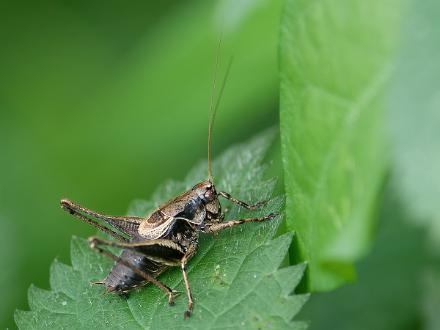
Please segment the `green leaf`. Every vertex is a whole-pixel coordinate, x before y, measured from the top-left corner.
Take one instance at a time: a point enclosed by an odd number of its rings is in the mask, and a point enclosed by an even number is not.
[[[51,270],[51,291],[30,287],[29,292],[29,303],[31,311],[16,311],[16,322],[20,328],[100,328],[199,329],[217,329],[242,327],[252,329],[305,329],[306,323],[291,321],[307,299],[308,295],[291,295],[301,278],[306,265],[302,264],[279,269],[282,264],[292,240],[290,232],[274,239],[275,233],[281,218],[263,223],[253,223],[228,230],[214,237],[202,235],[199,251],[189,264],[189,278],[195,299],[195,308],[191,319],[183,320],[183,313],[186,307],[185,293],[179,296],[174,307],[169,307],[165,296],[160,290],[150,285],[132,293],[127,300],[112,294],[103,295],[103,287],[91,286],[88,282],[103,278],[109,271],[112,263],[90,249],[84,239],[73,237],[71,248],[72,267],[55,261]],[[261,165],[264,156],[273,139],[274,131],[268,131],[245,144],[230,148],[213,165],[217,187],[222,190],[229,191],[239,198],[252,201],[271,199],[262,210],[248,212],[226,203],[230,210],[226,217],[231,219],[282,211],[283,198],[271,196],[276,180],[265,180],[263,176],[265,165]],[[184,190],[206,177],[206,161],[189,173],[184,182],[171,182],[158,189],[151,203],[135,201],[128,214],[146,215],[156,205]],[[180,269],[171,269],[159,278],[171,287],[184,292]]]
[[[394,180],[403,194],[409,209],[415,215],[411,218],[419,224],[424,224],[430,227],[431,235],[440,252],[440,210],[438,203],[440,192],[440,95],[440,64],[438,60],[440,56],[440,22],[438,18],[440,14],[440,2],[433,0],[426,1],[411,1],[405,22],[401,52],[397,61],[395,77],[391,96],[390,127],[393,144],[393,156],[395,172]]]
[[[365,253],[369,245],[377,195],[380,189],[388,160],[385,146],[383,125],[384,95],[390,71],[390,62],[395,46],[401,6],[399,0],[385,1],[342,0],[338,1],[321,0],[317,1],[287,0],[281,28],[281,105],[280,114],[283,160],[285,176],[287,227],[298,234],[299,255],[295,255],[294,259],[309,261],[308,287],[312,290],[329,290],[353,279],[355,275],[352,263]]]
[[[370,254],[356,266],[359,273],[357,283],[339,288],[334,291],[313,295],[307,305],[301,313],[300,317],[312,319],[311,328],[315,330],[337,329],[342,330],[389,330],[422,329],[423,309],[420,302],[423,298],[424,284],[422,280],[427,267],[431,267],[435,261],[431,259],[429,250],[426,245],[427,231],[423,228],[417,228],[410,223],[410,217],[400,193],[392,184],[388,184],[385,191],[380,214],[380,218],[377,238]],[[426,314],[434,312],[438,314],[438,305],[433,305],[426,310]],[[435,301],[434,295],[437,290],[431,290],[432,296],[426,298],[426,303]],[[335,315],[345,315],[342,317],[335,317]]]

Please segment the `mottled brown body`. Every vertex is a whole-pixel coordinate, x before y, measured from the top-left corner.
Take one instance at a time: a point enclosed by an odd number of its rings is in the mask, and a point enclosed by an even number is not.
[[[190,248],[196,251],[198,244],[198,233],[203,227],[205,222],[218,217],[221,209],[218,199],[211,199],[216,194],[211,194],[212,186],[209,182],[203,182],[163,205],[135,226],[130,228],[130,233],[125,229],[126,234],[130,235],[129,243],[141,242],[145,240],[164,239],[175,244],[160,244],[136,247],[130,250],[126,249],[122,252],[121,259],[130,260],[134,266],[147,272],[153,276],[157,276],[170,266],[178,266],[180,261]],[[119,293],[126,293],[144,283],[144,279],[121,262],[117,262],[103,282],[108,291],[113,291]],[[124,231],[121,225],[120,229]]]

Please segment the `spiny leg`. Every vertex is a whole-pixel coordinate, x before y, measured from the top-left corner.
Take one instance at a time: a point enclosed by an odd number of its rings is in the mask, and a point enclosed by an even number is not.
[[[105,215],[89,209],[82,206],[68,199],[63,199],[59,202],[63,208],[73,209],[77,211],[78,212],[82,212],[91,216],[95,217],[95,218],[107,221],[108,220],[126,222],[133,222],[137,224],[140,224],[144,219],[140,217],[132,216],[117,216]]]
[[[62,199],[60,202],[61,207],[68,212],[78,218],[94,226],[118,239],[126,241],[122,236],[95,221],[95,219],[102,220],[121,231],[130,236],[133,236],[133,234],[137,233],[137,229],[142,221],[145,219],[133,216],[112,216],[101,214],[92,210],[86,208],[70,200],[66,199]]]
[[[252,222],[260,222],[272,219],[278,215],[279,214],[273,213],[271,213],[267,215],[262,217],[249,218],[236,220],[231,220],[224,222],[219,223],[207,224],[205,227],[204,232],[209,233],[216,233],[227,228],[228,228],[245,223]]]
[[[248,204],[233,197],[228,193],[224,192],[220,192],[217,194],[223,197],[240,206],[249,210],[254,210],[260,207],[265,205],[269,201],[261,201],[254,204]]]
[[[76,204],[74,204],[67,200],[63,199],[60,203],[61,207],[72,215],[81,220],[91,225],[121,241],[128,241],[126,238],[114,231],[102,225],[86,216],[81,213]]]
[[[183,254],[185,253],[181,246],[171,240],[165,239],[156,239],[148,240],[137,242],[124,242],[108,240],[96,236],[92,236],[88,238],[89,245],[94,245],[101,244],[113,247],[128,248],[132,248],[149,246],[158,245],[166,247],[177,250]]]
[[[135,267],[127,261],[100,247],[96,245],[96,241],[89,241],[90,247],[96,250],[100,253],[108,257],[116,262],[120,262],[147,281],[155,285],[165,293],[168,297],[168,301],[169,305],[173,305],[175,297],[177,296],[178,292],[174,291],[160,281],[155,278],[149,274]],[[104,244],[106,243],[101,243]]]
[[[185,286],[188,300],[187,310],[185,311],[184,316],[185,319],[191,316],[192,311],[193,307],[193,301],[192,294],[187,274],[186,265],[189,259],[194,253],[196,249],[194,245],[191,245],[181,260],[181,268],[182,274],[184,281]]]

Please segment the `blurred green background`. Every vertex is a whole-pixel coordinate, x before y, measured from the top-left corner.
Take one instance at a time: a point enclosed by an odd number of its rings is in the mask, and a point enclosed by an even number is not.
[[[181,179],[196,162],[206,157],[207,123],[214,67],[219,39],[222,34],[219,77],[223,76],[230,57],[235,57],[214,132],[214,155],[230,144],[244,139],[277,122],[278,112],[277,44],[281,1],[215,1],[152,1],[121,2],[55,1],[32,2],[2,1],[0,7],[0,257],[1,263],[0,284],[0,327],[14,327],[13,312],[15,308],[27,309],[26,292],[31,282],[42,288],[48,288],[49,266],[55,257],[68,262],[70,235],[86,236],[95,230],[65,214],[59,207],[60,197],[68,197],[88,207],[111,214],[125,214],[129,203],[136,198],[147,198],[157,185],[167,179]]]
[[[1,1],[0,9],[0,328],[14,328],[13,312],[16,308],[27,309],[26,292],[31,283],[48,289],[49,266],[55,257],[69,264],[69,244],[71,235],[86,236],[96,231],[59,210],[59,198],[68,197],[90,208],[111,214],[124,214],[130,202],[137,198],[147,199],[157,185],[167,179],[181,179],[196,162],[206,157],[206,144],[208,113],[217,47],[221,35],[222,45],[219,78],[224,75],[226,64],[233,55],[234,60],[214,132],[214,156],[235,142],[240,142],[265,128],[278,124],[278,55],[279,25],[283,0],[250,0],[188,1],[167,0],[163,1],[102,2],[74,1]],[[370,255],[358,265],[358,282],[330,293],[313,295],[300,318],[312,320],[313,329],[438,329],[440,322],[437,313],[440,307],[439,218],[438,200],[440,189],[440,37],[440,7],[435,0],[417,1],[401,1],[405,6],[403,22],[389,98],[388,127],[390,166],[381,204],[379,234]]]

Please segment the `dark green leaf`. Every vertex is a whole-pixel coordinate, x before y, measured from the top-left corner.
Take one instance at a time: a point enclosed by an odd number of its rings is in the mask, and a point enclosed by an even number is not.
[[[73,238],[71,249],[72,267],[55,261],[51,270],[51,292],[32,287],[28,290],[31,312],[18,311],[15,315],[20,328],[100,328],[205,329],[243,328],[254,329],[303,329],[307,324],[291,320],[307,299],[307,295],[293,295],[292,292],[302,277],[304,264],[278,269],[282,265],[293,236],[288,233],[274,239],[275,232],[281,219],[260,224],[250,224],[226,231],[215,237],[202,235],[199,253],[189,263],[189,277],[195,299],[195,310],[190,320],[182,320],[186,304],[185,293],[178,297],[175,307],[169,307],[163,293],[153,286],[147,286],[134,293],[126,300],[111,294],[103,295],[103,287],[89,285],[90,281],[104,278],[112,264],[90,249],[84,239]],[[270,130],[247,143],[231,148],[214,163],[215,178],[219,189],[230,191],[239,198],[252,201],[271,199],[263,209],[250,213],[231,205],[226,218],[242,218],[252,214],[259,215],[282,211],[283,198],[272,196],[275,180],[264,180],[263,173],[266,166],[260,164],[273,138],[274,132]],[[130,210],[130,214],[145,215],[153,206],[190,187],[206,176],[206,162],[190,172],[183,183],[170,182],[158,190],[153,198],[153,204],[137,201]],[[172,269],[159,278],[173,288],[185,292],[179,269]]]

